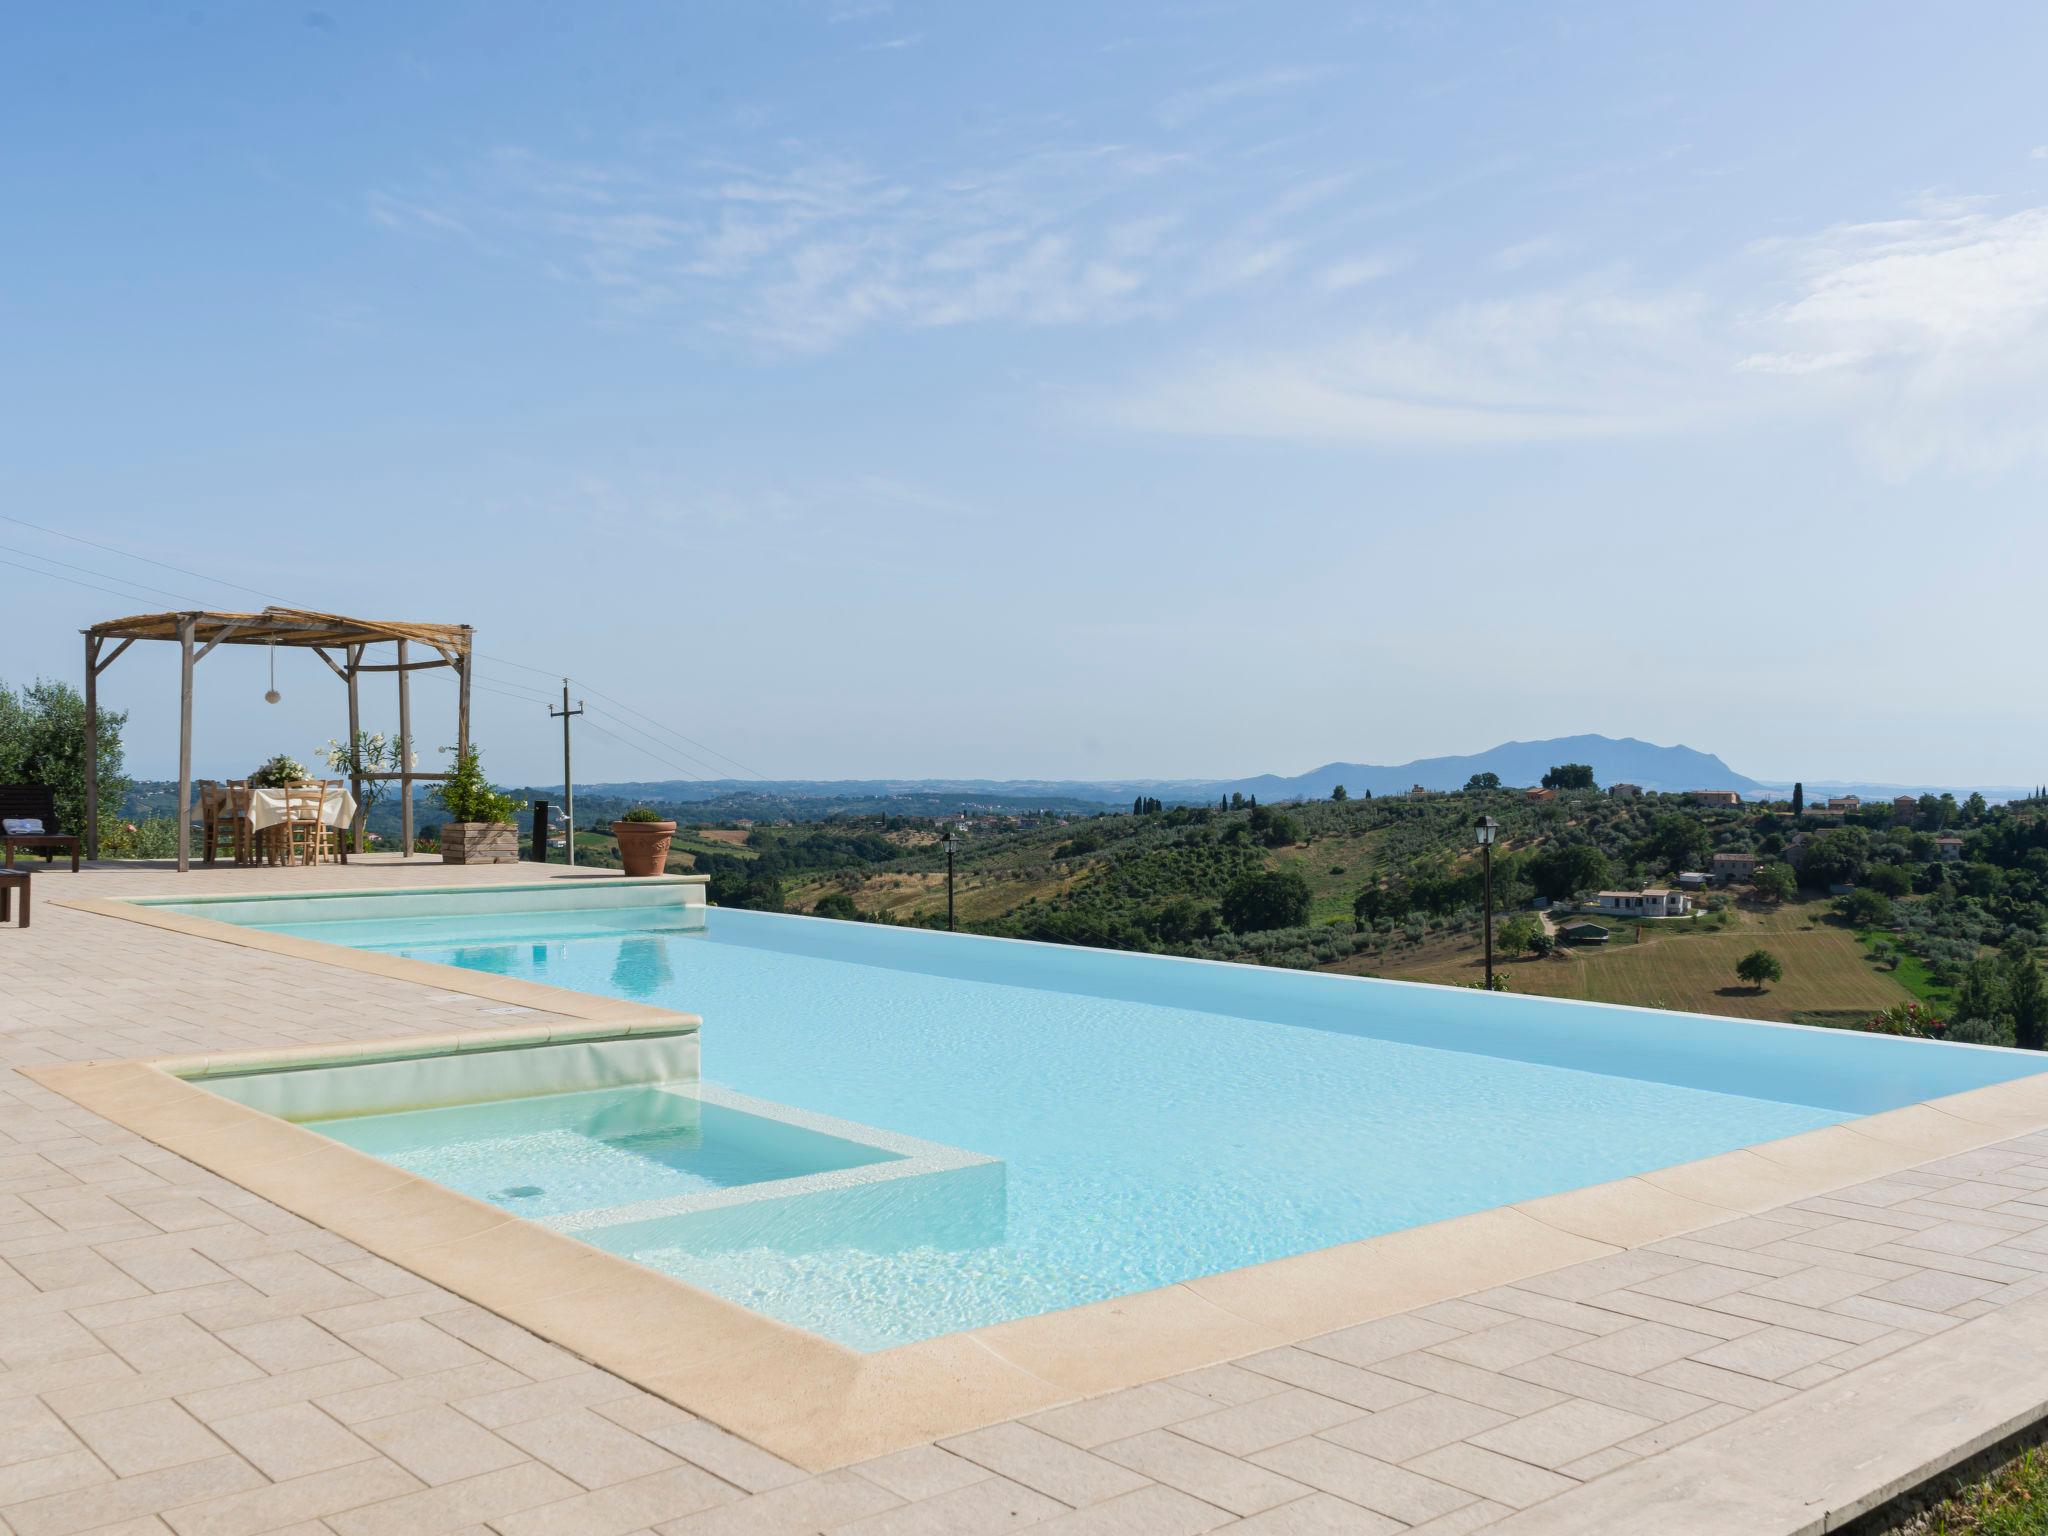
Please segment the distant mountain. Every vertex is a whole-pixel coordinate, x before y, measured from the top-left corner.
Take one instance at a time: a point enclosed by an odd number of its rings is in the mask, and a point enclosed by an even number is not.
[[[1508,786],[1535,786],[1552,766],[1567,763],[1591,764],[1597,783],[1631,782],[1647,790],[1731,789],[1753,794],[1768,786],[1728,767],[1718,756],[1683,746],[1660,746],[1635,739],[1588,734],[1530,742],[1509,742],[1476,754],[1427,758],[1393,766],[1334,762],[1295,776],[1264,775],[1214,784],[1210,792],[1257,794],[1261,799],[1324,798],[1340,783],[1354,796],[1370,789],[1375,795],[1405,792],[1417,785],[1436,791],[1458,790],[1476,773],[1493,772]]]
[[[1582,735],[1532,742],[1510,742],[1477,754],[1431,758],[1390,766],[1337,761],[1296,776],[1266,774],[1240,779],[1125,779],[1102,781],[962,779],[774,780],[666,781],[578,785],[579,793],[664,802],[725,802],[739,795],[786,801],[898,801],[909,796],[957,801],[961,807],[1021,806],[1120,805],[1142,794],[1173,802],[1200,802],[1238,791],[1269,800],[1325,797],[1340,783],[1352,794],[1405,792],[1418,783],[1430,790],[1459,790],[1474,773],[1492,771],[1510,786],[1536,785],[1551,766],[1575,761],[1592,764],[1599,784],[1623,780],[1654,790],[1725,788],[1752,793],[1769,787],[1731,769],[1719,757],[1684,746],[1663,747],[1631,738]]]

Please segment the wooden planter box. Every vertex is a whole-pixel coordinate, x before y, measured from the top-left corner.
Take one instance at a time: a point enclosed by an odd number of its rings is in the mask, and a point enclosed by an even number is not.
[[[452,864],[490,864],[518,862],[517,826],[509,822],[473,823],[452,823],[444,823],[440,829],[440,846],[444,862]]]

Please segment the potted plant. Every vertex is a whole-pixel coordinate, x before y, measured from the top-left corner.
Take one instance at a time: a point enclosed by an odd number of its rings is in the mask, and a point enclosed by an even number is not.
[[[306,782],[309,777],[308,770],[297,760],[286,754],[278,754],[269,759],[249,775],[247,783],[253,788],[279,788]]]
[[[677,822],[664,820],[653,809],[636,807],[614,822],[611,829],[618,845],[624,872],[628,876],[652,876],[663,873]]]
[[[439,828],[439,841],[443,862],[457,864],[516,862],[518,856],[517,835],[513,819],[525,803],[492,789],[482,771],[478,751],[473,747],[458,754],[453,772],[435,788],[436,797],[452,819]]]

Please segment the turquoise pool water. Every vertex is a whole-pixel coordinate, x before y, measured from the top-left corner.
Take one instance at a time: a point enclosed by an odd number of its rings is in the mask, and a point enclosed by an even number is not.
[[[1005,1189],[994,1219],[948,1226],[918,1203],[742,1244],[667,1246],[644,1238],[621,1249],[640,1262],[856,1348],[871,1349],[1149,1288],[1682,1162],[2041,1069],[2040,1057],[1871,1036],[714,909],[702,931],[677,931],[677,913],[629,910],[301,922],[317,902],[261,903],[264,928],[700,1013],[704,1078],[754,1096],[1002,1159]],[[375,1145],[362,1123],[321,1128],[517,1209],[488,1186],[546,1185],[530,1166],[545,1100],[475,1111],[496,1137]],[[614,1205],[640,1175],[606,1159],[570,1197]],[[466,1157],[480,1178],[446,1171]]]

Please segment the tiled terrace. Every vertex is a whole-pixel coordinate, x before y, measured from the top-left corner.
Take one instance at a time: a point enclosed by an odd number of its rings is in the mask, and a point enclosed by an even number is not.
[[[2048,1135],[1982,1128],[1977,1149],[1522,1281],[813,1476],[86,1112],[13,1070],[76,1060],[335,1041],[541,1021],[530,1009],[63,909],[53,897],[449,881],[439,865],[360,862],[344,870],[269,872],[39,874],[34,928],[0,935],[0,1527],[14,1536],[488,1533],[500,1536],[751,1533],[1090,1533],[1295,1532],[1633,1531],[1659,1480],[1679,1489],[1731,1435],[1770,1445],[1925,1388],[1973,1342],[1985,1396],[2017,1337],[2047,1355],[2048,1218]],[[533,879],[529,866],[459,873],[465,878]],[[1768,1528],[1671,1521],[1658,1530]]]

